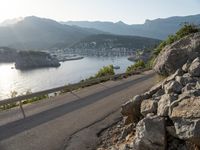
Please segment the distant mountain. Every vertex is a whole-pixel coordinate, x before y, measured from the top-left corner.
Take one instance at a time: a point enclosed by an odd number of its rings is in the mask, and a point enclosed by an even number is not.
[[[116,23],[110,22],[102,22],[98,21],[94,22],[82,21],[74,21],[62,22],[60,23],[64,24],[88,28],[92,28],[97,29],[102,31],[107,32],[114,34],[125,35],[132,35],[141,36],[159,39],[164,39],[169,35],[174,33],[182,26],[180,25],[186,22],[191,23],[193,23],[199,25],[200,23],[200,14],[196,15],[180,17],[173,17],[161,19],[150,20],[146,20],[144,24],[140,24],[130,25],[124,23],[120,21]]]
[[[11,47],[18,49],[26,50],[27,49],[43,49],[55,47],[65,47],[70,45],[88,36],[95,34],[104,33],[95,29],[89,29],[66,25],[61,24],[55,21],[48,19],[40,18],[32,16],[31,17],[27,17],[20,21],[14,24],[6,26],[0,27],[0,46],[4,46]]]

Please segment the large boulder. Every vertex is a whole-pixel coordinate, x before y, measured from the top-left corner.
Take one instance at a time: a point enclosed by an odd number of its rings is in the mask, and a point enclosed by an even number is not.
[[[171,112],[170,117],[174,123],[176,134],[180,139],[187,140],[199,146],[200,146],[200,97],[190,97],[192,98],[187,98],[183,99],[171,108]]]
[[[165,47],[159,55],[155,63],[154,70],[158,73],[166,76],[172,74],[178,69],[182,67],[187,61],[191,61],[195,58],[199,56],[200,56],[200,32],[194,34],[192,34],[183,38],[180,40],[170,45]]]
[[[147,116],[147,117],[140,121],[137,125],[136,129],[136,133],[135,138],[133,144],[133,149],[136,150],[165,150],[166,146],[166,138],[165,123],[165,119],[161,117],[155,116]]]
[[[158,103],[158,107],[157,112],[158,116],[163,116],[167,117],[169,112],[169,108],[172,102],[176,100],[177,100],[177,96],[173,94],[166,94],[164,95],[163,95]]]
[[[192,63],[190,66],[188,72],[192,75],[190,76],[196,77],[200,77],[200,59],[198,58],[196,58]]]
[[[135,97],[124,104],[122,105],[121,109],[121,113],[125,118],[125,124],[129,124],[134,122],[138,122],[139,119],[141,115],[140,112],[140,106],[142,102],[142,100],[143,100],[141,96],[137,95]]]

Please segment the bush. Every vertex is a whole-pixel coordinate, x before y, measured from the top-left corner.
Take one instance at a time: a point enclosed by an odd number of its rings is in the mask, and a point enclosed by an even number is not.
[[[132,72],[136,70],[145,68],[145,64],[144,61],[140,60],[139,60],[134,64],[132,65],[127,68],[126,73],[128,73]]]
[[[95,78],[104,77],[105,76],[114,75],[115,74],[113,65],[108,65],[110,66],[105,66],[99,70],[95,76]]]
[[[161,42],[159,46],[154,50],[154,55],[157,56],[162,50],[165,46],[171,44],[180,39],[190,34],[195,33],[200,31],[200,30],[196,25],[190,24],[184,24],[182,28],[177,31],[175,35],[169,35],[167,39],[165,41]]]

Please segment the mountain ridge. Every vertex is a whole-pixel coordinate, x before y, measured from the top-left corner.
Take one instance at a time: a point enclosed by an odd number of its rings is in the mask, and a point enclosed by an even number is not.
[[[78,41],[81,39],[93,34],[105,33],[94,29],[87,29],[78,27],[74,27],[66,25],[61,24],[53,20],[49,19],[36,17],[35,16],[31,16],[25,18],[17,23],[9,26],[0,27],[0,44],[1,46],[12,47],[18,49],[26,50],[29,49],[44,49],[54,47],[55,45],[66,46]]]
[[[152,20],[146,19],[145,23],[143,24],[134,24],[130,25],[120,21],[115,23],[114,22],[104,21],[103,22],[99,21],[91,21],[93,22],[87,21],[76,21],[60,22],[63,24],[71,25],[75,25],[81,27],[88,27],[98,29],[102,31],[111,33],[112,34],[126,35],[141,36],[164,40],[168,35],[173,34],[181,27],[181,24],[185,23],[185,22],[197,24],[197,25],[200,24],[200,14],[196,14],[198,15],[182,16],[176,16],[165,18],[159,18]]]

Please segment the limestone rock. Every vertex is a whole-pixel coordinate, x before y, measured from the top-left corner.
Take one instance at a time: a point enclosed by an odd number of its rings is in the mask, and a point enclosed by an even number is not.
[[[200,77],[200,59],[198,58],[196,58],[192,63],[189,68],[189,72],[192,76],[196,77]]]
[[[187,98],[180,101],[176,106],[172,108],[172,111],[170,117],[173,120],[177,135],[180,139],[187,140],[199,146],[200,146],[200,106],[200,97],[193,97],[191,98]]]
[[[159,55],[155,63],[154,70],[158,73],[166,76],[172,74],[178,69],[182,67],[188,60],[192,60],[200,55],[199,46],[200,48],[200,32],[194,34],[192,34],[183,38],[176,42],[170,45],[165,47]]]
[[[136,96],[131,100],[122,105],[121,110],[122,115],[125,116],[129,116],[127,117],[126,118],[125,124],[128,124],[133,122],[137,122],[139,119],[141,115],[140,112],[140,106],[142,101],[142,97],[138,95]]]
[[[166,146],[166,142],[165,127],[165,119],[161,117],[155,116],[149,116],[145,118],[138,123],[136,129],[136,133],[135,138],[133,144],[133,149],[136,150],[165,150]]]
[[[170,104],[174,101],[177,100],[177,96],[172,94],[166,94],[164,95],[163,95],[158,103],[157,115],[160,116],[166,116],[167,117],[168,116]]]
[[[188,72],[188,70],[190,66],[190,62],[188,61],[183,65],[182,69],[184,72]]]
[[[142,101],[141,106],[141,113],[144,117],[145,116],[150,113],[152,113],[156,114],[157,108],[157,102],[149,99],[147,100]]]
[[[179,82],[175,81],[171,81],[164,86],[165,89],[165,93],[169,94],[170,93],[175,93],[180,94],[183,87]]]
[[[178,82],[183,86],[187,85],[189,83],[194,83],[197,81],[195,79],[191,77],[186,75],[187,76],[177,76],[176,79],[177,83]]]

